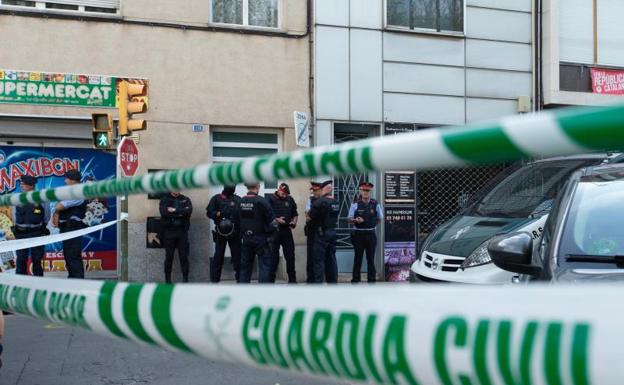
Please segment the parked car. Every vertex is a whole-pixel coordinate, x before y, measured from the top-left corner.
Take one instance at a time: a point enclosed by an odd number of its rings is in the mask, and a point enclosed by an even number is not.
[[[535,246],[531,234],[520,232],[499,236],[493,239],[487,249],[496,266],[517,276],[516,281],[550,281],[563,282],[624,280],[624,227],[621,222],[624,217],[624,165],[606,165],[586,168],[574,173],[555,204],[547,222],[542,236]]]
[[[574,171],[584,167],[608,163],[617,163],[624,160],[624,155],[587,154],[578,156],[551,158],[532,162],[520,167],[516,166],[505,171],[479,192],[475,196],[461,213],[441,225],[425,240],[418,259],[411,265],[412,281],[437,281],[479,284],[501,284],[510,282],[513,274],[499,268],[493,264],[487,246],[492,237],[513,232],[522,232],[530,235],[533,241],[539,239],[554,201],[563,185]]]

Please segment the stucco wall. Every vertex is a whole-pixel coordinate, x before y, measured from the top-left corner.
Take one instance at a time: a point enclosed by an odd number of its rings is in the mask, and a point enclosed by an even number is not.
[[[153,168],[178,168],[209,162],[211,153],[210,130],[211,126],[274,128],[282,130],[285,151],[294,149],[293,111],[309,111],[309,40],[294,37],[305,33],[307,20],[305,0],[282,1],[281,16],[281,36],[266,36],[233,32],[197,31],[130,24],[5,15],[0,17],[0,34],[6,43],[0,49],[1,66],[5,69],[136,77],[149,79],[149,112],[144,115],[148,122],[148,130],[140,133],[141,173]],[[158,216],[157,201],[148,201],[144,195],[130,198],[130,271],[132,280],[162,280],[162,250],[146,251],[145,246],[145,220],[147,216]],[[206,26],[208,18],[208,1],[199,0],[185,1],[182,8],[179,2],[166,0],[123,0],[122,18],[129,20],[143,20]],[[208,279],[207,257],[213,253],[205,211],[210,192],[198,190],[184,193],[190,196],[195,206],[191,235],[192,277],[198,280]],[[0,114],[14,114],[88,117],[98,109],[7,104],[0,104]],[[305,181],[291,184],[293,190],[303,194],[297,201],[303,206],[307,193]],[[203,133],[193,133],[191,125],[200,123],[208,127]],[[297,239],[300,244],[306,241],[300,234]],[[104,110],[117,115],[116,109]]]

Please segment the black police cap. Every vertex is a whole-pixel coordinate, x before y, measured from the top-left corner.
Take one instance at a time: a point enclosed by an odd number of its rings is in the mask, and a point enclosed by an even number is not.
[[[64,176],[67,180],[68,179],[80,182],[82,177],[81,173],[77,170],[72,169],[67,171],[66,172]]]
[[[37,178],[33,176],[28,175],[24,175],[20,178],[21,182],[21,183],[26,184],[32,186],[36,185],[37,181]]]

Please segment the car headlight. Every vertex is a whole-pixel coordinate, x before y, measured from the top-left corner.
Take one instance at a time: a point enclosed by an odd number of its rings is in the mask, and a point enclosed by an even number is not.
[[[483,265],[492,262],[491,257],[488,252],[487,248],[489,240],[482,244],[469,255],[464,261],[461,265],[462,269],[472,267]]]

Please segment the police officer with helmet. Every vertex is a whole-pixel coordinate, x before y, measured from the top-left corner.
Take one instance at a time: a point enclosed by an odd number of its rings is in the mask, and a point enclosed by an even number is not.
[[[377,239],[375,231],[376,225],[380,223],[383,218],[382,208],[380,203],[370,197],[371,191],[374,186],[372,183],[366,181],[359,184],[360,196],[355,203],[351,205],[347,218],[349,223],[354,225],[351,235],[352,242],[354,249],[354,257],[352,283],[359,283],[361,280],[361,268],[364,252],[366,252],[367,266],[367,273],[368,283],[376,282],[375,253],[377,245]]]
[[[270,243],[270,239],[277,230],[277,223],[274,216],[273,211],[266,199],[258,195],[260,187],[259,183],[245,184],[249,191],[240,201],[240,224],[242,240],[241,251],[241,260],[240,283],[249,283],[251,279],[253,264],[255,257],[258,256],[258,269],[259,275],[258,279],[259,283],[274,283],[274,255],[271,251]]]
[[[24,239],[38,237],[49,234],[49,230],[46,227],[45,208],[40,204],[27,203],[15,207],[15,224],[12,230],[15,235],[16,239]],[[15,251],[17,255],[16,266],[16,274],[28,275],[27,261],[29,254],[32,262],[32,271],[34,276],[43,276],[42,260],[44,255],[44,245]],[[36,185],[37,181],[36,177],[28,175],[23,175],[20,180],[22,192],[29,192],[33,191]]]
[[[278,231],[273,238],[272,251],[274,255],[275,265],[273,273],[274,276],[279,262],[279,251],[281,245],[287,266],[288,283],[296,283],[295,256],[295,246],[292,231],[296,226],[298,218],[297,207],[296,203],[290,195],[289,186],[285,183],[281,183],[277,191],[268,197],[269,204],[273,210],[278,227]]]
[[[171,283],[172,266],[174,257],[175,249],[178,250],[179,259],[184,282],[189,282],[189,262],[188,258],[189,252],[189,248],[188,231],[190,227],[190,218],[193,209],[191,199],[177,192],[170,192],[162,197],[160,201],[159,208],[160,214],[164,221],[164,243],[166,256],[164,265],[165,279],[167,283]]]
[[[338,200],[333,197],[333,185],[331,180],[327,180],[321,184],[321,197],[312,204],[309,215],[312,220],[318,221],[318,225],[314,239],[313,270],[313,283],[322,283],[324,278],[327,283],[337,283],[336,240],[336,230],[340,207]]]
[[[65,200],[56,204],[52,220],[52,224],[60,229],[61,234],[82,229],[86,227],[83,221],[86,212],[87,202],[82,199],[76,199],[72,200]],[[82,259],[82,243],[83,237],[79,236],[63,241],[63,252],[68,274],[68,278],[75,278],[84,279],[84,267]],[[82,176],[80,172],[72,169],[65,172],[65,185],[72,186],[80,183]]]
[[[240,252],[241,245],[239,207],[241,198],[235,194],[235,186],[224,186],[223,191],[219,194],[214,195],[211,199],[206,209],[206,215],[214,221],[215,229],[213,232],[213,239],[215,243],[215,253],[210,265],[210,281],[214,283],[220,282],[223,265],[226,246],[229,244],[236,282],[239,282],[240,266]]]

